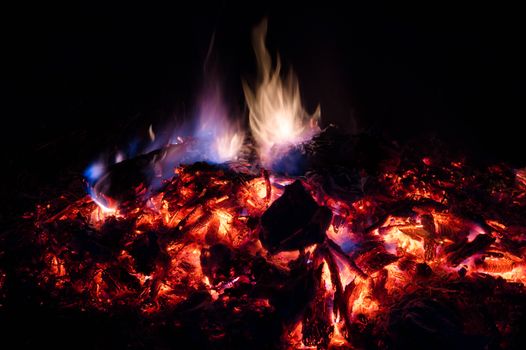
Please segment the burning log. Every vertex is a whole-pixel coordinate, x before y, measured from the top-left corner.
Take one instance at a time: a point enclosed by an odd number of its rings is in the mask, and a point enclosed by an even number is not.
[[[362,268],[360,269],[364,271],[368,274],[371,274],[396,261],[400,258],[395,255],[391,254],[386,251],[384,247],[380,246],[375,249],[359,254],[357,259],[356,264]]]
[[[303,341],[306,346],[315,346],[320,349],[327,348],[330,342],[330,338],[334,331],[334,326],[332,320],[332,310],[328,307],[327,292],[323,286],[320,286],[317,290],[316,294],[309,308],[307,308],[303,315],[302,325]]]

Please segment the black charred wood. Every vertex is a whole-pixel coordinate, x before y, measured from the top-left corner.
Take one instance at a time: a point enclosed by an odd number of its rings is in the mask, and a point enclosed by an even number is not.
[[[152,153],[142,155],[110,166],[107,172],[94,184],[92,192],[98,197],[104,198],[108,198],[119,203],[124,203],[134,201],[137,197],[136,188],[143,185],[148,187],[154,174],[152,164],[154,158],[157,153]]]
[[[147,274],[151,274],[155,270],[156,264],[161,254],[161,250],[158,241],[157,234],[151,231],[141,235],[136,240],[131,247],[130,252],[135,261],[137,271]]]
[[[316,269],[312,268],[307,268],[303,266],[299,266],[291,271],[289,277],[280,288],[276,288],[273,294],[270,295],[271,304],[276,308],[276,312],[279,318],[284,325],[290,325],[300,320],[307,307],[316,296],[316,291],[321,279],[322,269],[323,265]]]
[[[308,346],[315,346],[319,349],[325,349],[329,347],[330,337],[334,331],[334,327],[332,323],[332,316],[328,307],[324,288],[318,288],[315,299],[313,301],[303,314],[302,327],[303,343]]]
[[[437,245],[434,239],[427,237],[425,238],[424,239],[424,249],[425,253],[424,255],[425,261],[432,261],[435,259],[436,255],[436,251]]]
[[[363,271],[370,274],[377,271],[390,264],[400,259],[395,255],[388,253],[383,246],[379,246],[374,249],[372,249],[362,254],[355,254],[358,256],[356,260],[357,265],[360,266]]]
[[[449,262],[454,266],[459,265],[462,261],[476,253],[483,250],[491,245],[495,240],[492,236],[485,234],[478,234],[473,241],[465,243],[456,248],[448,257]]]
[[[428,264],[424,263],[419,263],[416,265],[416,269],[415,271],[416,277],[421,278],[428,278],[432,276],[433,272],[431,268]]]
[[[327,239],[326,241],[330,251],[332,252],[344,260],[347,265],[351,270],[359,275],[363,278],[367,278],[368,276],[361,268],[357,266],[356,262],[348,255],[344,252],[340,246],[330,239]]]
[[[389,348],[398,349],[462,349],[469,344],[468,339],[462,332],[462,325],[459,313],[450,307],[447,303],[427,298],[418,298],[413,296],[413,298],[406,297],[397,305],[392,308],[389,317]],[[467,348],[476,349],[473,346]]]
[[[260,234],[260,239],[265,248],[273,252],[296,250],[306,247],[315,243],[321,243],[325,238],[325,233],[330,223],[332,216],[332,212],[327,207],[319,206],[303,186],[299,180],[290,185],[286,186],[283,195],[273,203],[261,217],[261,222],[262,230]]]
[[[150,152],[146,154],[140,155],[109,166],[106,172],[93,184],[92,191],[96,197],[110,199],[125,207],[127,203],[142,199],[138,192],[138,188],[148,189],[157,178],[159,181],[163,174],[170,171],[177,161],[183,161],[187,150],[187,144],[176,144],[167,146]]]
[[[201,266],[204,274],[209,277],[212,283],[216,284],[221,281],[225,280],[229,277],[230,271],[233,267],[233,253],[229,247],[223,244],[216,244],[208,248],[204,248],[201,253]]]
[[[430,236],[436,236],[436,229],[434,219],[432,215],[430,214],[425,214],[421,216],[421,222],[423,226],[424,230],[428,232]]]

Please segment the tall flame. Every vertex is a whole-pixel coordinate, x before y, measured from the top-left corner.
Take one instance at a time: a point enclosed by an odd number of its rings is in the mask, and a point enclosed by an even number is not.
[[[243,81],[243,89],[249,109],[249,122],[252,133],[258,145],[261,159],[264,164],[270,162],[280,147],[291,144],[295,144],[310,139],[319,129],[317,124],[320,114],[319,106],[313,115],[309,115],[302,107],[297,78],[290,72],[285,80],[280,77],[281,64],[278,56],[275,69],[272,69],[272,61],[269,53],[265,45],[265,40],[267,29],[267,22],[265,19],[253,32],[253,44],[258,66],[259,80],[254,91]]]

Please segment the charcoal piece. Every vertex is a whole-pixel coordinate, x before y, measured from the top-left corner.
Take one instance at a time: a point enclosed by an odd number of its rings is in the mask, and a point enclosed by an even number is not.
[[[78,230],[78,232],[83,234],[75,234],[72,238],[67,244],[83,259],[89,258],[99,262],[104,262],[109,261],[113,258],[114,252],[111,248],[105,245],[100,242],[100,238],[93,233],[89,231],[82,232]]]
[[[393,307],[389,316],[389,325],[388,329],[389,343],[389,348],[396,349],[479,349],[480,344],[474,345],[473,340],[462,333],[463,327],[462,328],[461,314],[447,303],[442,301],[429,298],[417,297],[413,296],[407,296],[398,304]]]
[[[107,269],[104,274],[106,278],[107,282],[115,290],[114,292],[120,288],[125,287],[132,290],[136,291],[140,290],[141,286],[140,282],[137,277],[132,275],[124,268],[120,266],[114,266]]]
[[[437,245],[435,241],[433,239],[429,238],[425,238],[424,241],[425,261],[433,261],[436,257],[436,251]]]
[[[187,157],[188,148],[186,144],[178,144],[176,145],[170,145],[136,157],[111,165],[105,173],[93,183],[91,191],[94,196],[105,205],[109,205],[109,202],[115,202],[122,208],[126,204],[136,200],[145,199],[138,191],[140,189],[146,190],[162,177],[173,174],[173,166]]]
[[[428,237],[430,237],[430,233],[426,230],[423,228],[419,227],[407,226],[409,227],[404,227],[398,228],[401,232],[415,240],[419,241]]]
[[[274,252],[295,250],[303,248],[316,243],[320,243],[324,240],[326,231],[332,218],[332,213],[329,208],[318,205],[304,187],[298,179],[290,185],[286,186],[283,195],[273,203],[261,217],[262,230],[260,234],[260,239],[264,247],[269,250]]]
[[[110,166],[107,172],[101,176],[93,186],[91,191],[95,197],[105,205],[110,206],[109,201],[120,203],[133,201],[137,198],[136,189],[142,185],[148,186],[153,176],[152,166],[153,154],[146,154]]]
[[[351,270],[359,275],[364,279],[368,277],[368,275],[359,267],[358,267],[353,258],[352,258],[343,251],[340,246],[330,239],[327,239],[326,241],[329,248],[330,252],[335,254],[345,261],[347,267],[351,269]]]
[[[111,217],[106,219],[100,230],[99,237],[99,242],[110,249],[114,250],[118,249],[121,244],[123,240],[125,240],[127,235],[130,235],[130,232],[133,232],[133,221],[120,219],[118,221],[116,217]]]
[[[212,300],[209,293],[204,291],[197,291],[190,294],[185,300],[178,304],[175,310],[179,313],[186,316],[189,314],[197,315],[197,311],[209,308]]]
[[[313,169],[341,168],[354,169],[364,169],[370,174],[376,173],[382,164],[396,156],[392,148],[392,144],[388,144],[383,140],[375,136],[368,134],[350,134],[346,131],[334,125],[330,125],[309,141],[302,145],[307,158],[307,164]]]
[[[356,262],[366,273],[372,273],[379,270],[388,265],[398,260],[397,256],[387,252],[384,247],[380,246],[375,249],[373,249],[363,254],[359,255]]]
[[[223,244],[216,244],[207,249],[206,248],[202,250],[200,259],[202,268],[204,274],[209,277],[211,281],[214,285],[221,281],[223,281],[229,277],[230,270],[233,266],[233,253],[230,248]]]
[[[495,240],[492,236],[485,234],[478,234],[473,241],[461,244],[454,247],[455,248],[451,253],[448,258],[449,262],[454,266],[459,265],[462,261],[476,253],[483,250],[491,245]]]
[[[322,288],[318,288],[316,297],[311,304],[305,311],[303,315],[302,328],[303,343],[308,346],[315,346],[319,349],[324,349],[328,347],[332,333],[333,335],[334,328],[332,321],[331,310],[324,305],[327,301],[325,297],[325,290]]]
[[[400,260],[399,259],[398,266],[401,271],[410,271],[414,269],[416,264],[415,261],[410,258],[404,258]]]
[[[467,273],[467,269],[464,267],[463,267],[459,269],[458,272],[459,276],[462,278],[464,278],[465,277]]]
[[[431,268],[428,264],[424,263],[419,263],[416,265],[416,269],[415,273],[417,277],[422,278],[427,278],[431,276],[433,272]]]
[[[136,270],[141,273],[150,274],[155,270],[156,263],[161,254],[161,250],[158,243],[157,234],[150,231],[139,236],[131,246],[130,253],[135,260]]]
[[[421,216],[421,222],[423,226],[424,229],[431,235],[436,235],[436,231],[434,219],[432,215],[430,214],[425,214]]]
[[[287,175],[292,176],[300,176],[304,174],[310,168],[310,163],[305,151],[303,145],[296,145],[287,150],[284,154],[272,163],[271,167],[273,172]]]
[[[298,268],[292,269],[289,276],[279,288],[275,288],[274,292],[269,295],[270,303],[275,307],[277,316],[283,324],[292,324],[299,321],[309,304],[313,301],[316,296],[316,292],[317,288],[320,284],[323,265],[321,265],[315,269],[310,267],[300,266]]]

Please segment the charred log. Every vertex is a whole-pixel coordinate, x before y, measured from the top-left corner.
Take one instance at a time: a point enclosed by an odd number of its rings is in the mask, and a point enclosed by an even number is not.
[[[303,186],[300,181],[296,181],[290,185],[286,186],[283,195],[271,205],[261,218],[262,230],[260,236],[261,241],[266,248],[274,252],[294,250],[300,249],[316,243],[320,243],[324,240],[326,231],[330,223],[332,216],[332,212],[327,207],[319,206]]]

